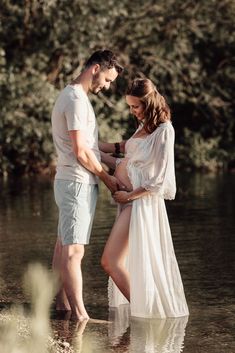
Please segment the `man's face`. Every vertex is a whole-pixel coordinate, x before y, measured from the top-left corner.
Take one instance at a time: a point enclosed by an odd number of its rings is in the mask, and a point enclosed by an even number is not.
[[[104,89],[105,90],[109,89],[111,82],[112,82],[117,78],[118,74],[115,68],[101,70],[99,66],[96,71],[93,75],[92,80],[90,91],[95,94],[97,94],[102,90]]]

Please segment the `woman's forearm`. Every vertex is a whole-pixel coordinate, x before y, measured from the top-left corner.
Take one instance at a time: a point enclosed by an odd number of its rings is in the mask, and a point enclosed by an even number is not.
[[[123,141],[115,143],[111,143],[99,141],[98,144],[99,150],[106,153],[121,153],[119,152],[124,153],[125,151],[125,145],[126,141],[124,139]],[[117,146],[118,145],[120,146]]]
[[[132,201],[139,198],[150,194],[151,192],[142,187],[140,187],[128,193],[128,201]]]
[[[129,202],[150,194],[151,192],[143,188],[144,187],[141,187],[129,192],[125,190],[121,190],[114,193],[113,197],[116,202],[121,203],[127,203]]]
[[[99,150],[106,153],[115,153],[115,144],[113,143],[103,142],[99,141],[98,144]]]
[[[100,153],[101,157],[101,161],[110,168],[114,170],[116,167],[116,159],[118,159],[112,156],[107,153],[101,151]]]

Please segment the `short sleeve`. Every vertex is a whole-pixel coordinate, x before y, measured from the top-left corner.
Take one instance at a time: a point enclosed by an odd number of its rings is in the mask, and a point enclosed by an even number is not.
[[[65,115],[67,123],[68,130],[85,130],[86,128],[87,123],[88,109],[87,102],[82,98],[78,97],[78,98],[71,100],[67,106],[65,111]]]

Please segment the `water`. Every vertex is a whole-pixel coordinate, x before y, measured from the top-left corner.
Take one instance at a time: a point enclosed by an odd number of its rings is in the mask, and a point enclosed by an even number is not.
[[[64,352],[68,341],[76,352],[82,352],[88,341],[90,345],[89,352],[172,353],[235,353],[234,327],[235,295],[234,257],[235,249],[235,175],[185,175],[177,176],[178,190],[176,201],[167,202],[168,214],[171,226],[175,250],[182,276],[190,312],[189,318],[158,320],[130,319],[127,307],[109,313],[107,305],[107,278],[100,266],[100,257],[115,216],[115,206],[110,203],[109,193],[102,186],[98,205],[90,245],[86,247],[86,255],[83,263],[85,303],[91,317],[103,321],[78,324],[63,317],[58,317],[52,309],[51,322],[54,334],[65,344]],[[28,263],[38,261],[50,268],[55,239],[57,218],[57,209],[53,199],[52,181],[45,178],[25,178],[14,180],[1,181],[0,218],[0,309],[9,307],[13,303],[28,303],[21,288],[21,280]],[[112,322],[107,324],[107,319]]]

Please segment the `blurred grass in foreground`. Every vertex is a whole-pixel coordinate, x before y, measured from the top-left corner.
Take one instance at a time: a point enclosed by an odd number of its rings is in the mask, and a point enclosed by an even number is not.
[[[57,280],[53,274],[39,264],[30,265],[24,277],[24,284],[25,294],[30,296],[30,300],[31,306],[30,310],[27,314],[22,306],[12,306],[9,310],[5,310],[0,313],[0,353],[60,353],[65,352],[70,353],[77,352],[89,353],[92,352],[91,342],[89,337],[82,343],[82,334],[73,341],[73,347],[67,342],[62,341],[53,337],[50,322],[50,307],[58,285]]]

